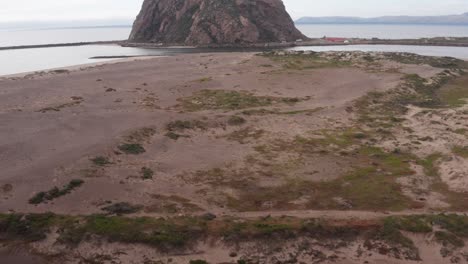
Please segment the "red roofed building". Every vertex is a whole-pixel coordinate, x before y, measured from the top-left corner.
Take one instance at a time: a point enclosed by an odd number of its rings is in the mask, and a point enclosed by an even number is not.
[[[342,42],[342,43],[348,40],[349,39],[343,38],[336,38],[328,37],[324,39],[331,42]]]

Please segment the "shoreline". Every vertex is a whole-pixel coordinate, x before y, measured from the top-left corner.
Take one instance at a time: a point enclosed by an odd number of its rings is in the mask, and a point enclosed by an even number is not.
[[[65,43],[49,44],[28,45],[10,46],[8,46],[0,47],[0,51],[5,50],[10,50],[29,49],[47,48],[64,47],[82,46],[95,45],[104,45],[115,44],[119,45],[123,43],[125,41],[120,40],[116,40],[114,41],[106,41],[86,42]]]
[[[45,75],[57,73],[60,73],[60,71],[67,71],[71,72],[96,67],[104,66],[121,63],[125,63],[160,58],[169,57],[174,55],[123,55],[121,56],[97,56],[91,57],[88,59],[103,60],[105,61],[101,61],[81,64],[77,64],[60,67],[48,68],[39,70],[22,72],[10,74],[2,75],[0,73],[0,80],[15,79],[21,79],[29,77],[27,76]],[[226,49],[220,49],[217,51],[210,50],[206,47],[206,51],[194,52],[195,53],[222,53],[241,52],[239,53],[261,52],[263,49],[251,49],[230,51]],[[316,46],[347,46],[349,45],[313,45]],[[358,45],[367,45],[365,44],[352,44],[348,46]],[[187,49],[198,49],[195,47],[187,47]],[[373,45],[384,45],[382,44],[366,44],[370,46]],[[468,59],[461,59],[467,61]],[[185,48],[183,47],[176,47],[179,48]],[[434,57],[440,57],[439,55]],[[169,47],[164,48],[168,49]]]
[[[106,66],[121,63],[133,62],[146,60],[158,58],[163,58],[168,56],[139,56],[137,57],[128,57],[116,58],[114,59],[110,58],[105,61],[94,62],[92,63],[79,64],[61,67],[57,67],[53,68],[34,71],[23,72],[5,75],[0,75],[0,80],[17,79],[21,79],[26,78],[29,76],[43,75],[54,74],[59,74],[67,71],[68,73],[90,69],[96,67]]]
[[[178,49],[201,49],[205,48],[210,49],[237,49],[241,50],[248,49],[272,49],[293,47],[306,46],[340,46],[363,45],[400,45],[423,46],[435,46],[458,47],[468,47],[468,38],[457,38],[446,37],[442,38],[432,38],[410,39],[374,39],[352,38],[344,38],[346,42],[339,42],[329,41],[322,39],[311,39],[303,41],[289,42],[281,42],[245,44],[213,44],[194,46],[177,43],[133,43],[122,40],[87,42],[65,43],[50,44],[30,45],[10,46],[0,47],[0,51],[7,50],[31,49],[44,48],[69,47],[78,46],[105,45],[119,45],[122,47],[145,48],[150,49],[165,49],[169,48]]]

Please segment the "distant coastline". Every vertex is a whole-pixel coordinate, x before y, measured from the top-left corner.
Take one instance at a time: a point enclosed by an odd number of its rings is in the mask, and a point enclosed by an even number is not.
[[[386,16],[369,18],[340,16],[322,17],[303,17],[295,21],[298,24],[340,24],[373,25],[371,24],[380,25],[433,25],[468,26],[468,12],[460,15],[432,16]]]

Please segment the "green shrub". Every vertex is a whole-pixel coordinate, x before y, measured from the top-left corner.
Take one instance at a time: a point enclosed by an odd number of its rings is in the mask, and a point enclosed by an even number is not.
[[[99,166],[105,166],[109,164],[111,164],[111,163],[107,157],[99,156],[97,157],[96,157],[90,160],[96,165]]]
[[[229,125],[233,126],[237,126],[242,125],[246,123],[246,120],[244,118],[237,116],[233,116],[229,118],[228,123]]]
[[[126,154],[138,155],[139,154],[145,153],[146,151],[142,145],[137,143],[135,144],[125,144],[118,146],[118,149]]]
[[[30,199],[29,198],[29,203],[32,204],[36,205],[47,201],[53,200],[60,197],[70,193],[70,192],[79,187],[84,183],[84,181],[79,179],[76,179],[72,180],[60,190],[58,187],[55,187],[46,192],[40,192],[36,194]]]
[[[141,170],[142,178],[145,179],[152,179],[154,174],[153,170],[149,168],[145,167],[144,166]]]

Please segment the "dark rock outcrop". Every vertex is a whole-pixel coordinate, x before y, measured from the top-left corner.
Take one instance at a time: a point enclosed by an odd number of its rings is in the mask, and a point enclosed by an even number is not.
[[[282,0],[145,0],[142,9],[135,22],[129,41],[134,42],[151,42],[155,43],[199,45],[212,44],[242,44],[293,41],[307,38],[296,29],[293,21],[286,10]]]

